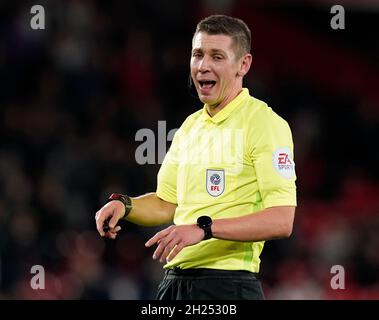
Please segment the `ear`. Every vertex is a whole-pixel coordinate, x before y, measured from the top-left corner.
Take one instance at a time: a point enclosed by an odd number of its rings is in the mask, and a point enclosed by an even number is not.
[[[249,52],[242,57],[240,58],[239,69],[237,73],[237,75],[241,77],[245,76],[248,72],[250,68],[252,61],[252,56]]]

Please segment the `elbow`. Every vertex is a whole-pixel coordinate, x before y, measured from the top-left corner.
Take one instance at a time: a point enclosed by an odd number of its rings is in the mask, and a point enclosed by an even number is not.
[[[289,223],[285,225],[284,225],[281,231],[281,237],[284,238],[288,238],[292,235],[293,229],[293,223]]]
[[[285,238],[289,238],[292,234],[293,228],[291,227],[293,226],[289,227],[284,230],[283,237]]]
[[[291,236],[293,231],[293,223],[291,222],[285,221],[287,222],[282,221],[277,227],[276,234],[276,238],[287,238]]]
[[[282,218],[280,232],[282,237],[285,238],[289,238],[292,234],[293,230],[294,218],[294,210],[290,210],[287,215],[284,215],[283,220]]]

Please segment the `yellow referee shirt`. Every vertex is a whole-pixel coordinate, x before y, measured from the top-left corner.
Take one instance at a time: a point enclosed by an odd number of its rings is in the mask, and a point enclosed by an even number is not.
[[[163,200],[177,204],[174,220],[175,225],[194,224],[199,216],[207,215],[215,219],[237,217],[253,213],[272,206],[296,206],[295,165],[293,159],[293,143],[290,129],[286,121],[281,118],[265,103],[249,95],[248,89],[244,88],[238,96],[214,116],[209,116],[206,106],[188,117],[176,133],[171,146],[158,173],[157,195]],[[260,255],[265,242],[238,242],[212,238],[192,246],[186,247],[171,261],[165,265],[165,268],[179,267],[183,269],[190,268],[211,268],[215,269],[259,271]]]

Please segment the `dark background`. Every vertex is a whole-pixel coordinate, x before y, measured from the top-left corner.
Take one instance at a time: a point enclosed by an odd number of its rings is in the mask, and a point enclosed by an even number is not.
[[[379,6],[376,1],[290,1],[205,0],[189,1],[149,0],[131,1],[72,0],[68,1],[1,1],[0,9],[0,299],[152,299],[163,273],[161,265],[151,259],[152,250],[144,248],[144,242],[160,228],[143,228],[127,223],[122,224],[124,230],[115,241],[101,239],[96,232],[94,216],[112,191],[134,196],[155,191],[159,165],[137,165],[134,152],[141,142],[134,141],[137,130],[148,128],[157,133],[159,120],[167,120],[167,131],[178,127],[188,115],[202,107],[188,86],[189,64],[192,36],[198,21],[209,14],[223,13],[242,18],[251,27],[253,64],[244,82],[252,95],[265,101],[290,124],[294,138],[298,193],[298,205],[292,238],[267,242],[262,255],[261,278],[268,299],[379,299],[379,172],[378,168],[379,72]],[[30,8],[35,4],[44,5],[46,17],[46,30],[32,30]],[[46,272],[45,290],[32,290],[30,285],[32,265],[42,265]],[[345,9],[345,30],[332,30],[330,7],[341,3]],[[333,290],[330,286],[332,265],[342,265],[345,271],[345,290]]]

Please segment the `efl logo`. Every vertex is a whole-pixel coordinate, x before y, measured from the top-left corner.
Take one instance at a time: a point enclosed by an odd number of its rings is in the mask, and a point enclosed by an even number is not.
[[[211,191],[215,191],[218,192],[220,191],[220,187],[219,185],[221,181],[221,176],[216,173],[212,175],[210,179],[211,183],[211,187],[210,185]]]
[[[273,157],[273,165],[278,173],[284,177],[288,179],[293,178],[295,175],[295,165],[293,160],[291,159],[290,152],[289,148],[285,147],[284,148],[280,148],[275,151]]]
[[[224,170],[215,170],[207,169],[206,185],[207,191],[211,196],[215,197],[219,196],[224,192],[225,184],[225,174]]]

